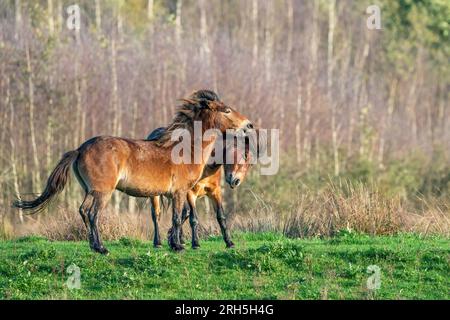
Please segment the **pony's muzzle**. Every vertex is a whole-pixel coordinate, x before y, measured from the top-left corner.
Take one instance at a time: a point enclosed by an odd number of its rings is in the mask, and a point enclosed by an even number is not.
[[[231,184],[231,187],[234,188],[239,186],[241,182],[241,180],[237,178],[238,179],[234,179]]]
[[[248,119],[245,124],[241,127],[241,131],[242,130],[244,134],[250,132],[254,129],[254,126]]]
[[[231,174],[230,174],[226,177],[226,181],[232,189],[233,189],[239,186],[241,182],[241,179],[238,178]]]

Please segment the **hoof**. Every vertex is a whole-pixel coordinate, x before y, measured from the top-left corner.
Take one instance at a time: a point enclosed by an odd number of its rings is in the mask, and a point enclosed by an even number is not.
[[[180,239],[180,243],[181,245],[185,245],[185,241],[182,239]]]
[[[234,248],[235,246],[235,244],[231,241],[226,244],[226,248]]]
[[[185,249],[184,248],[182,245],[176,244],[172,244],[171,247],[171,249],[177,252],[179,252]]]
[[[200,245],[198,244],[192,244],[192,249],[194,249],[195,250],[200,248]]]
[[[103,255],[108,255],[109,253],[109,252],[106,248],[102,246],[102,247],[97,248],[93,248],[94,251]]]
[[[162,245],[160,244],[155,244],[153,245],[155,249],[156,248],[157,249],[162,247]]]
[[[177,243],[171,238],[169,238],[169,242],[168,240],[169,246],[170,248],[175,251],[180,251],[184,250],[184,248],[181,244]]]

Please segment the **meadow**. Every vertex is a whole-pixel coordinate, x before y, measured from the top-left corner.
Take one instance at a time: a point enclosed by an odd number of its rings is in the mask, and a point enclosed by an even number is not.
[[[247,0],[212,1],[200,0],[50,0],[28,1],[0,1],[0,299],[426,299],[449,299],[450,195],[450,24],[450,2],[441,0],[357,1]],[[99,230],[111,254],[105,257],[90,252],[86,239],[86,230],[77,212],[84,195],[76,182],[69,184],[56,201],[36,216],[10,206],[15,199],[29,200],[41,192],[48,176],[64,152],[78,148],[87,139],[104,134],[143,140],[153,129],[168,125],[181,98],[200,88],[215,90],[223,101],[239,110],[262,129],[279,129],[279,171],[272,176],[259,175],[259,166],[254,166],[240,187],[232,191],[224,184],[224,209],[236,248],[226,251],[211,204],[201,198],[198,202],[202,248],[177,254],[167,250],[166,235],[171,223],[170,214],[163,214],[161,223],[164,245],[159,251],[150,246],[153,234],[148,199],[138,199],[115,192],[107,209],[100,216]],[[81,289],[70,290],[66,284],[68,267],[74,263],[81,269]],[[372,290],[367,287],[369,265],[381,268],[381,288]],[[368,28],[368,5],[379,8],[381,29]],[[79,29],[69,23],[68,6],[79,8]]]
[[[449,299],[450,245],[448,238],[437,236],[422,237],[412,234],[373,237],[349,232],[342,232],[330,239],[290,239],[275,233],[240,233],[235,236],[236,249],[225,249],[222,239],[215,237],[203,239],[201,248],[197,250],[188,249],[180,254],[170,252],[166,244],[160,249],[153,249],[150,242],[124,238],[106,243],[111,252],[107,257],[90,252],[86,242],[53,242],[41,237],[26,237],[0,243],[0,299],[7,299]],[[80,289],[69,289],[66,282],[71,275],[67,270],[72,263],[80,268]],[[368,286],[366,281],[374,274],[368,270],[369,265],[380,267],[380,284],[378,289]]]

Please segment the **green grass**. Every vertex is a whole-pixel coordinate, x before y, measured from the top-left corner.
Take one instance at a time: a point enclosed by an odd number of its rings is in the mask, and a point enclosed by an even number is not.
[[[193,250],[188,247],[183,253],[171,253],[166,246],[157,250],[152,248],[151,243],[128,239],[105,243],[111,253],[107,256],[101,256],[90,251],[86,242],[51,242],[42,238],[32,237],[0,242],[0,298],[5,299],[322,299],[449,299],[450,281],[450,269],[449,264],[450,242],[448,238],[438,237],[421,237],[414,235],[402,235],[390,237],[372,237],[344,232],[335,238],[326,240],[314,239],[291,240],[277,234],[238,234],[233,237],[238,248],[230,250],[225,249],[223,241],[217,237],[203,240],[200,250]],[[381,267],[381,288],[373,291],[367,289],[366,282],[369,275],[366,268],[371,264]],[[81,289],[67,289],[66,282],[68,276],[67,267],[74,263],[81,269]]]

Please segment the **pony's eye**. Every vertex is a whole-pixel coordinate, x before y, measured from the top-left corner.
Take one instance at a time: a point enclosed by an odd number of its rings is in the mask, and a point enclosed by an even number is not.
[[[224,113],[228,113],[227,114],[231,113],[231,109],[229,108],[225,108]]]

